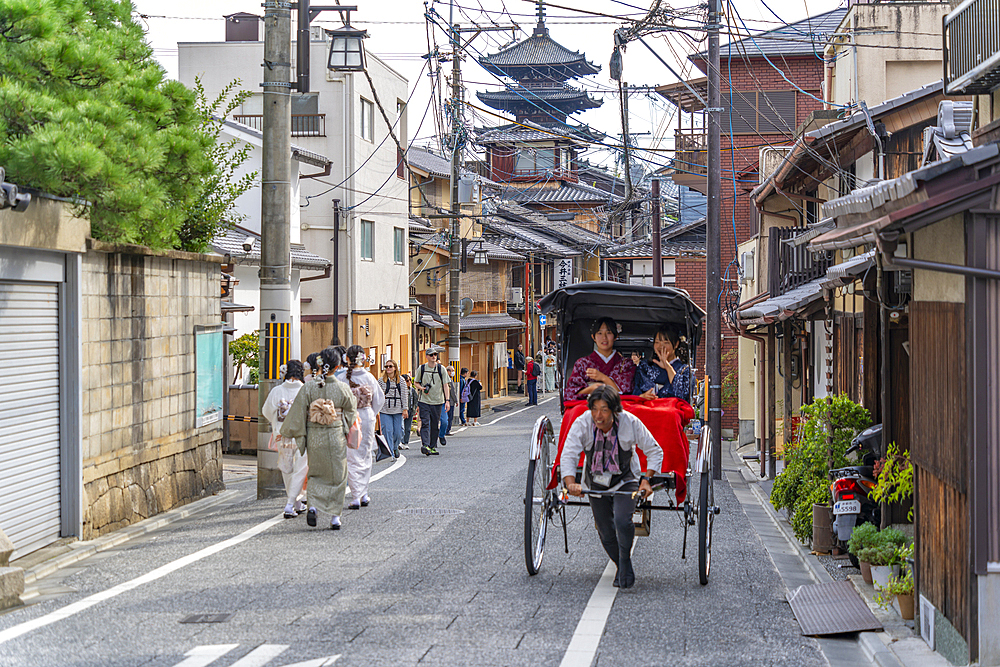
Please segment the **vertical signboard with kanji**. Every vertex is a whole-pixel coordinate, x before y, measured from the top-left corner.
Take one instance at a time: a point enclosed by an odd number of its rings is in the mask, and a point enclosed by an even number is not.
[[[555,261],[555,284],[557,290],[568,286],[574,283],[573,266],[573,258],[560,259]]]

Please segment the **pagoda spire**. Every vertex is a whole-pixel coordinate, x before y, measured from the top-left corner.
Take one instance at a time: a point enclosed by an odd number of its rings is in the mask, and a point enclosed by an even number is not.
[[[537,0],[537,12],[538,20],[532,36],[548,36],[548,30],[545,24],[545,11],[544,0]]]

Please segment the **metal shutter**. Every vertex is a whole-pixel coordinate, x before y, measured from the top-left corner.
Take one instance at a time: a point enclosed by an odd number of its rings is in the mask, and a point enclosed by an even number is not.
[[[788,134],[793,134],[796,127],[796,95],[795,91],[772,91],[759,93],[758,98],[758,116],[759,132],[763,134],[773,133]]]
[[[22,556],[53,542],[60,537],[60,494],[59,319],[58,286],[54,284],[0,283],[0,526],[15,546],[14,557]]]

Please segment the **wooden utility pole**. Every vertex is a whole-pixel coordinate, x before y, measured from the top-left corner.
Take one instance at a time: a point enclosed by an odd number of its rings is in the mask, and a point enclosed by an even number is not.
[[[653,285],[659,287],[663,287],[662,266],[661,233],[660,180],[654,178],[651,182],[652,214],[652,257],[653,265],[652,269],[653,281]]]

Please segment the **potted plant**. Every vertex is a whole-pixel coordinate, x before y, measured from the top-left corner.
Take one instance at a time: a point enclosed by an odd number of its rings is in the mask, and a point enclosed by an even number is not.
[[[904,620],[912,620],[914,616],[914,584],[912,570],[907,570],[903,576],[892,576],[884,586],[878,586],[875,600],[881,606],[887,609],[895,602],[897,609]]]
[[[878,529],[873,523],[864,523],[855,528],[848,542],[848,550],[857,560],[864,581],[869,584],[873,584],[870,562],[866,559],[870,557],[869,551],[878,544]]]
[[[900,560],[899,551],[906,546],[906,538],[903,532],[894,528],[886,528],[878,533],[875,546],[868,556],[874,585],[886,585],[891,576],[898,574]]]
[[[785,469],[775,480],[770,499],[776,510],[785,509],[789,512],[794,534],[803,543],[809,542],[813,532],[813,505],[828,505],[830,501],[828,470],[848,465],[846,452],[854,435],[870,424],[870,415],[866,409],[842,395],[818,399],[800,409],[804,420],[798,430],[795,442],[785,444]]]

